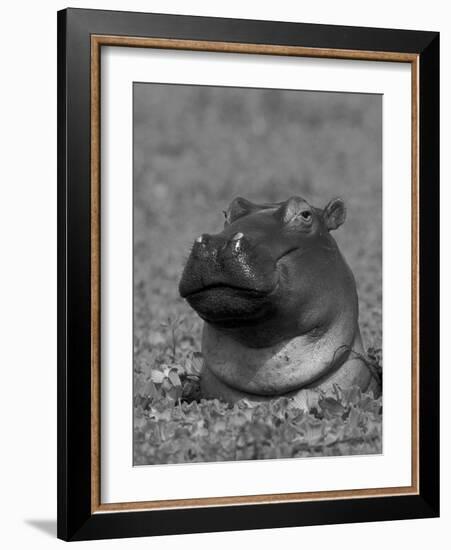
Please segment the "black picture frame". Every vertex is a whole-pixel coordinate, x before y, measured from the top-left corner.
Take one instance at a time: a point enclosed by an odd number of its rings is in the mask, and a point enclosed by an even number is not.
[[[65,540],[79,540],[204,532],[435,517],[439,516],[439,33],[431,32],[230,19],[77,9],[58,11],[58,537]],[[348,51],[397,52],[417,55],[419,64],[419,312],[419,490],[417,495],[408,495],[261,504],[96,513],[92,511],[91,372],[92,335],[91,318],[91,98],[91,35],[104,35],[305,47]]]

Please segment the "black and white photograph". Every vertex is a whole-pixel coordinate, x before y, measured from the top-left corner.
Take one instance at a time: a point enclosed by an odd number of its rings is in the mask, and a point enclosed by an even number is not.
[[[225,87],[137,82],[133,86],[133,263],[134,465],[365,455],[382,454],[382,119],[383,99],[381,94]]]

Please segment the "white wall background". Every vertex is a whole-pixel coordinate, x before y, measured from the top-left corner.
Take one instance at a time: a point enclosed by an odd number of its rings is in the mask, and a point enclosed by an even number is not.
[[[56,170],[56,10],[66,7],[66,3],[54,0],[38,3],[28,1],[17,3],[7,2],[2,8],[2,29],[0,105],[0,258],[0,364],[2,371],[0,390],[1,453],[0,458],[0,540],[3,548],[50,548],[64,543],[56,540]],[[71,7],[82,7],[321,23],[433,30],[441,32],[442,158],[442,281],[450,280],[451,217],[444,209],[451,203],[450,182],[450,107],[447,98],[451,97],[451,22],[445,2],[439,0],[400,2],[381,0],[374,4],[353,0],[310,2],[277,1],[211,2],[206,0],[102,1],[73,1]],[[451,506],[449,465],[451,461],[450,419],[451,405],[449,398],[451,353],[442,346],[442,512],[441,519],[240,532],[83,543],[85,547],[102,546],[143,548],[151,544],[154,549],[256,547],[263,549],[286,546],[377,549],[400,545],[411,550],[422,549],[450,538]],[[442,285],[442,342],[450,335],[450,317],[445,310],[451,306],[449,286]]]

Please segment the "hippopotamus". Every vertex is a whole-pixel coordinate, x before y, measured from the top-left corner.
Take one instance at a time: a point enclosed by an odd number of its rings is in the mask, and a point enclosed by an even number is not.
[[[372,385],[372,375],[366,364],[358,320],[358,299],[354,277],[331,233],[344,223],[346,216],[345,203],[339,198],[332,200],[323,208],[314,207],[298,195],[282,202],[257,204],[240,197],[234,199],[226,211],[223,231],[216,234],[202,234],[195,239],[179,284],[179,293],[204,321],[202,344],[203,365],[201,375],[201,395],[206,398],[217,398],[232,403],[242,399],[265,401],[283,396],[294,397],[306,408],[313,404],[317,396],[332,391],[335,385],[345,388],[355,385],[368,392]]]

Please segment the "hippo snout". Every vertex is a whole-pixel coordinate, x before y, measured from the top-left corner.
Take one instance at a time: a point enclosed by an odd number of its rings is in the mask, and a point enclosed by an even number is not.
[[[214,235],[203,234],[195,239],[179,285],[179,292],[199,314],[203,318],[209,321],[218,323],[256,315],[264,310],[264,300],[276,287],[278,278],[275,259],[264,248],[240,231],[230,233],[222,233]]]
[[[233,289],[265,294],[271,291],[274,287],[275,263],[272,257],[259,251],[241,231],[229,236],[203,234],[195,240],[192,250],[181,279],[179,289],[182,297],[188,297],[193,294],[212,287],[229,287]]]

